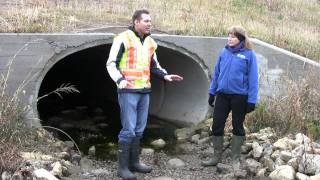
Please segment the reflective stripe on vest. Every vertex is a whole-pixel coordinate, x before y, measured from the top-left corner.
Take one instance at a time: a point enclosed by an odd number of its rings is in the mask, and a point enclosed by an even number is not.
[[[157,45],[154,40],[150,37],[146,37],[143,44],[141,42],[139,38],[130,29],[120,34],[120,35],[124,42],[125,50],[119,63],[119,68],[122,74],[124,75],[125,79],[132,83],[134,85],[127,88],[134,89],[149,88],[151,87],[150,78],[150,65],[152,56],[156,49]]]

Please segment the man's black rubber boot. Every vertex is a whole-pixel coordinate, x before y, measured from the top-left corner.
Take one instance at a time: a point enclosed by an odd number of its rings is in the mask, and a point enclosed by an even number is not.
[[[151,167],[144,164],[139,161],[140,147],[140,138],[136,138],[138,137],[134,138],[131,144],[130,153],[130,167],[129,165],[130,170],[143,173],[149,173],[153,170],[152,169]]]
[[[118,164],[119,162],[118,169],[118,176],[122,177],[125,180],[137,180],[137,179],[133,173],[128,169],[129,161],[130,148],[130,144],[122,143],[124,142],[119,142],[118,146]]]

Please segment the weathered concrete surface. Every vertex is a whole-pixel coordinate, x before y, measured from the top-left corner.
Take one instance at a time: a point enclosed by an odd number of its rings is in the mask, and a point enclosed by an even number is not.
[[[184,76],[184,81],[176,83],[166,83],[154,78],[152,85],[153,92],[151,98],[150,114],[163,119],[170,120],[179,124],[186,124],[195,123],[204,119],[211,113],[211,109],[207,104],[208,88],[214,64],[219,52],[226,42],[226,38],[202,37],[178,36],[172,35],[158,34],[153,36],[157,41],[159,46],[158,53],[158,57],[161,65],[171,73],[179,74]],[[29,82],[23,88],[25,91],[24,101],[32,106],[32,108],[28,115],[30,119],[38,117],[37,100],[41,86],[44,81],[46,76],[49,71],[54,69],[56,65],[60,62],[71,58],[80,51],[85,53],[87,49],[94,49],[99,47],[99,50],[93,51],[93,54],[101,52],[102,45],[106,45],[105,61],[110,49],[114,34],[110,33],[88,33],[66,34],[8,34],[4,33],[0,35],[0,72],[5,74],[8,69],[8,63],[12,62],[8,82],[8,86],[7,90],[12,93],[22,84],[25,79]],[[258,60],[260,79],[260,99],[274,93],[279,93],[276,87],[285,85],[280,76],[288,74],[297,79],[303,76],[310,68],[315,67],[319,71],[320,65],[307,59],[255,39],[253,39]],[[110,87],[110,90],[105,89],[108,94],[112,94],[110,98],[116,101],[115,92],[115,86],[112,82],[108,81],[106,87]],[[83,60],[78,56],[74,56],[74,64],[65,69],[61,68],[58,71],[72,71],[75,66]],[[104,66],[100,66],[100,72],[106,72]],[[83,70],[90,68],[82,65]],[[57,70],[56,75],[60,74]],[[65,77],[59,77],[60,80]],[[94,84],[92,89],[95,89]]]

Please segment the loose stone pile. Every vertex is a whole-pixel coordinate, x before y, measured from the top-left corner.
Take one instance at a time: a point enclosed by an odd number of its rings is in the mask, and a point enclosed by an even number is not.
[[[231,165],[230,142],[232,134],[226,129],[224,148],[222,156],[222,162],[215,167],[201,167],[200,162],[212,156],[213,152],[210,127],[212,123],[212,118],[190,127],[178,129],[174,132],[178,143],[174,145],[175,154],[171,155],[162,150],[169,144],[159,137],[150,143],[150,148],[143,148],[141,152],[141,160],[146,163],[151,165],[155,168],[150,174],[137,174],[138,179],[160,179],[164,180],[179,179],[201,180],[212,179],[220,179],[224,180],[235,179],[257,179],[314,180],[320,180],[320,144],[311,141],[308,137],[301,133],[284,137],[278,137],[272,128],[265,128],[256,133],[251,133],[247,132],[245,144],[242,146],[241,163],[241,171],[235,173]],[[117,162],[112,160],[104,161],[99,161],[94,158],[95,154],[93,146],[90,150],[89,156],[82,156],[75,150],[73,142],[67,141],[63,142],[55,139],[50,144],[51,152],[46,154],[39,152],[21,152],[21,156],[25,159],[25,163],[13,174],[4,171],[0,177],[4,180],[10,179],[39,178],[54,180],[59,179],[121,179],[116,175],[117,167]]]

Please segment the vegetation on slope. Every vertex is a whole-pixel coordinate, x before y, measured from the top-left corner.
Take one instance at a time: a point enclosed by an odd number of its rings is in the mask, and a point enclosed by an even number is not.
[[[233,25],[241,25],[245,27],[251,36],[261,40],[296,53],[316,61],[320,60],[319,40],[320,38],[320,0],[314,0],[214,0],[168,0],[164,1],[154,0],[138,0],[136,1],[128,0],[22,0],[8,1],[0,0],[1,5],[0,18],[0,32],[77,32],[84,28],[101,27],[110,24],[129,25],[131,20],[131,16],[135,9],[146,8],[151,11],[153,19],[154,28],[167,32],[175,34],[209,36],[225,36],[228,28]]]

